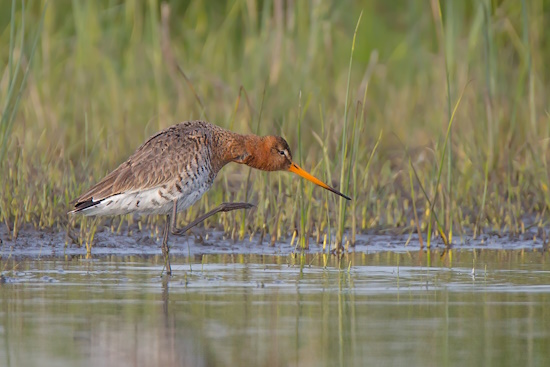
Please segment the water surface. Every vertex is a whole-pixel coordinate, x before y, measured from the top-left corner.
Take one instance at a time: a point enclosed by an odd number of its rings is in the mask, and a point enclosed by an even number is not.
[[[289,256],[223,254],[173,258],[173,277],[160,277],[162,266],[160,256],[103,256],[88,261],[75,257],[1,261],[3,276],[0,291],[0,366],[363,366],[476,366],[547,366],[550,360],[550,258],[548,253],[522,250],[456,250],[451,252],[389,252],[349,254],[340,259],[330,255],[316,254]]]

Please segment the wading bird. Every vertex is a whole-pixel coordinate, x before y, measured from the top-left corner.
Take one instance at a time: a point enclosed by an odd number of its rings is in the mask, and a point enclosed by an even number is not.
[[[287,143],[282,137],[247,135],[235,133],[204,121],[188,121],[167,128],[152,136],[142,145],[122,164],[74,201],[75,205],[70,214],[82,214],[87,216],[136,214],[162,214],[167,216],[163,237],[162,247],[167,275],[171,274],[168,240],[169,232],[175,235],[182,235],[189,229],[216,213],[249,208],[254,205],[247,203],[224,203],[180,229],[176,229],[176,214],[190,207],[211,187],[218,172],[229,162],[244,164],[254,168],[266,171],[286,170],[295,173],[312,182],[348,200],[350,198],[322,182],[301,168],[293,162],[291,152]]]

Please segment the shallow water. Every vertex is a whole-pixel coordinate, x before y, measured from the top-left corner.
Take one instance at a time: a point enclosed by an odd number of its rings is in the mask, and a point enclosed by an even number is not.
[[[483,365],[488,366],[546,366],[550,360],[550,257],[548,253],[524,250],[455,250],[451,252],[388,252],[349,254],[340,259],[330,255],[312,254],[292,256],[223,254],[173,258],[173,275],[169,280],[159,277],[162,268],[160,256],[105,256],[90,260],[69,257],[34,260],[5,260],[0,263],[4,271],[0,291],[0,366],[282,366],[403,366]]]

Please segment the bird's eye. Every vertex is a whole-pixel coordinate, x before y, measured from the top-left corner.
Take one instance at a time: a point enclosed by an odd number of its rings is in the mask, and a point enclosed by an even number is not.
[[[279,154],[283,156],[285,156],[285,152],[283,151],[279,151]]]

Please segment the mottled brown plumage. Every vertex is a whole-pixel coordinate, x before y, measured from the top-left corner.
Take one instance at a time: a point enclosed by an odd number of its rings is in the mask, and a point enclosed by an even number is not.
[[[222,163],[219,158],[212,162],[214,146],[220,141],[220,135],[230,139],[234,134],[217,126],[201,121],[188,121],[170,127],[152,136],[143,144],[124,162],[118,167],[76,200],[75,208],[91,200],[100,201],[114,195],[137,190],[143,190],[170,185],[183,180],[184,173],[193,178],[193,173],[188,168],[202,166],[204,170],[209,169],[209,176],[215,177],[217,173],[227,162]]]

